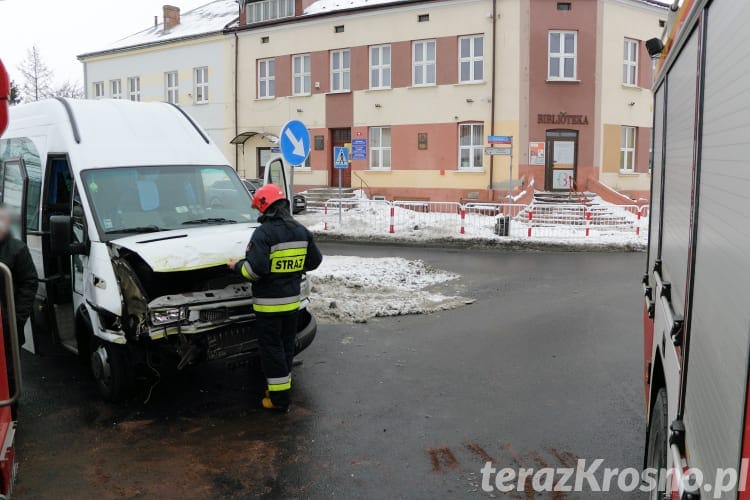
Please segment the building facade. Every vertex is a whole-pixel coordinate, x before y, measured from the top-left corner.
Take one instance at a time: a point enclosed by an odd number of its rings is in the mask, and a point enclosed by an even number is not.
[[[290,119],[300,119],[310,128],[312,151],[306,164],[294,168],[297,190],[338,185],[338,174],[334,167],[334,147],[349,147],[352,167],[343,172],[343,184],[391,199],[502,200],[511,188],[516,195],[535,190],[589,190],[618,198],[616,191],[635,198],[648,197],[652,66],[644,41],[659,36],[668,10],[655,0],[240,0],[218,0],[201,9],[224,13],[208,31],[205,15],[185,14],[177,28],[170,25],[168,10],[161,31],[171,34],[169,40],[159,35],[159,28],[123,40],[118,49],[83,56],[89,97],[107,96],[109,78],[123,77],[123,93],[129,83],[127,72],[141,75],[140,99],[169,100],[177,88],[180,103],[210,132],[243,177],[261,176],[265,162],[275,153],[280,129]],[[490,135],[512,136],[513,155],[487,156],[485,150]],[[207,104],[196,103],[200,68],[206,68],[210,91]]]
[[[235,147],[229,143],[233,137],[234,93],[231,38],[224,35],[224,28],[239,17],[237,2],[226,0],[208,4],[181,15],[179,8],[164,5],[162,22],[155,21],[152,27],[115,42],[110,47],[78,56],[83,65],[86,97],[93,99],[106,98],[171,102],[181,107],[199,123],[230,160],[234,159]]]

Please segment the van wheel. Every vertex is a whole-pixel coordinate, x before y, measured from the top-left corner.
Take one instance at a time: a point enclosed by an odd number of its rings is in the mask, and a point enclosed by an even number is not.
[[[657,393],[654,405],[648,427],[648,445],[646,467],[657,471],[657,487],[650,492],[649,498],[653,500],[663,500],[666,498],[667,484],[661,484],[661,471],[666,470],[667,464],[668,424],[668,417],[667,396],[665,388],[660,388]]]
[[[134,383],[133,366],[127,348],[124,346],[102,341],[98,339],[92,339],[91,364],[91,370],[100,393],[105,400],[112,402],[120,400],[127,396]]]

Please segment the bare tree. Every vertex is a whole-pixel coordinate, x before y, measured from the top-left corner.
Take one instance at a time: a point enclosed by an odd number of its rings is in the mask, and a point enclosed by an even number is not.
[[[52,79],[52,72],[43,60],[39,48],[35,45],[28,49],[26,58],[21,63],[18,68],[23,78],[21,89],[22,94],[25,100],[30,101],[37,101],[49,97],[52,93],[51,81]]]
[[[85,97],[84,91],[81,85],[77,81],[75,82],[68,81],[66,80],[59,85],[52,91],[52,95],[56,97],[66,97],[70,98],[81,99]]]
[[[20,104],[21,100],[20,92],[18,86],[15,81],[10,81],[10,89],[9,104],[11,105]]]

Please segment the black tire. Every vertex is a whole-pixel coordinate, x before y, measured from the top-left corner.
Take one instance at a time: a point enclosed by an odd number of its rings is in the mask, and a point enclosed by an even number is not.
[[[92,338],[90,359],[92,373],[99,392],[103,399],[110,402],[120,401],[129,395],[134,383],[134,368],[126,346],[106,342],[96,338]]]
[[[648,446],[646,458],[646,468],[658,470],[657,480],[662,479],[658,476],[667,468],[668,426],[668,406],[666,388],[660,388],[657,393],[651,413],[648,428]],[[656,489],[648,494],[650,499],[657,500],[661,500],[666,498],[667,484],[662,484],[660,480]]]

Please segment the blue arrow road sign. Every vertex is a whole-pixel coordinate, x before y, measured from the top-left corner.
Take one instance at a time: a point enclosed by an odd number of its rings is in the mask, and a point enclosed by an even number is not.
[[[279,139],[279,146],[283,157],[286,162],[291,165],[303,165],[310,151],[310,136],[307,128],[300,120],[291,120],[282,127]]]
[[[335,168],[340,169],[345,169],[349,167],[349,158],[348,149],[345,147],[334,147],[334,164]]]

